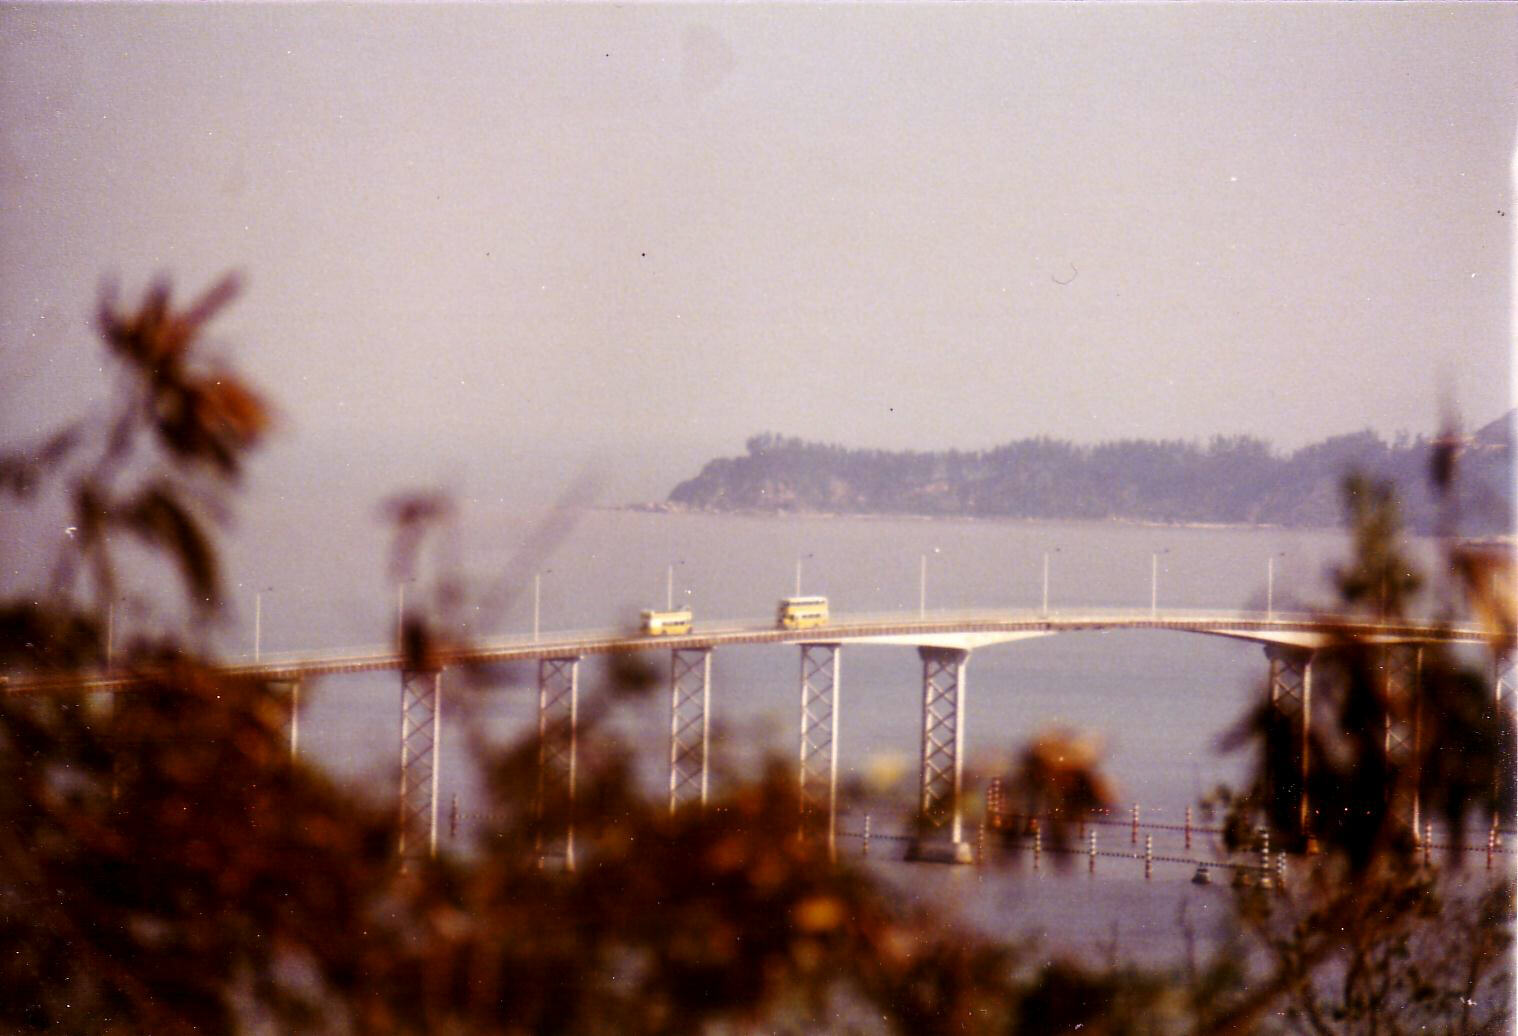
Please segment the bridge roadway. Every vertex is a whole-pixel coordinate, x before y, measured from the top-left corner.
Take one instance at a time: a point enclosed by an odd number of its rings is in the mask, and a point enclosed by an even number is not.
[[[704,650],[722,646],[789,643],[804,644],[895,645],[964,650],[1068,632],[1144,629],[1203,634],[1315,651],[1350,637],[1378,644],[1485,643],[1486,633],[1475,625],[1443,625],[1430,621],[1372,622],[1306,613],[1181,610],[1095,609],[1041,613],[1035,610],[982,609],[909,613],[835,615],[827,625],[797,630],[776,628],[774,621],[731,620],[697,624],[690,634],[649,636],[622,628],[552,632],[535,638],[521,635],[489,639],[440,652],[434,659],[441,667],[579,657],[670,649]],[[228,658],[222,668],[230,675],[257,676],[275,680],[299,680],[326,675],[405,670],[408,660],[392,646],[265,656],[257,662]],[[67,689],[100,691],[124,689],[141,680],[141,674],[122,672],[10,681],[0,675],[0,689],[21,693]]]
[[[1423,646],[1434,642],[1480,644],[1487,640],[1482,628],[1418,620],[1382,622],[1300,613],[1088,609],[1050,613],[1006,609],[881,615],[837,615],[826,625],[804,629],[778,629],[773,622],[704,622],[685,635],[653,636],[622,630],[559,632],[545,636],[504,638],[438,651],[420,668],[392,647],[223,661],[228,675],[256,676],[289,687],[291,756],[297,752],[300,687],[304,681],[326,675],[388,671],[400,674],[400,800],[403,853],[435,851],[444,671],[451,667],[518,662],[537,663],[541,795],[574,801],[579,661],[586,656],[670,650],[669,809],[707,802],[711,654],[719,646],[796,643],[801,652],[799,778],[802,817],[815,817],[831,848],[835,840],[838,732],[841,711],[839,656],[844,646],[901,645],[916,647],[922,663],[923,711],[919,812],[925,827],[908,858],[966,861],[970,852],[962,831],[962,765],[965,737],[966,662],[973,650],[990,645],[1071,632],[1136,629],[1191,633],[1250,641],[1263,645],[1269,665],[1268,699],[1300,736],[1305,773],[1315,655],[1349,637],[1386,646],[1383,674],[1389,693],[1415,694]],[[151,673],[122,671],[8,683],[0,676],[0,688],[9,693],[125,690],[152,677]],[[1511,708],[1511,671],[1494,673],[1494,695],[1499,709]],[[1415,723],[1412,730],[1387,729],[1388,750],[1419,738]],[[573,820],[560,836],[566,866],[575,866]],[[1418,830],[1418,805],[1414,797],[1410,819]],[[1304,789],[1301,805],[1304,820],[1309,809]]]
[[[414,845],[431,851],[436,843],[438,718],[443,702],[442,672],[449,666],[536,661],[538,693],[540,785],[573,802],[579,661],[586,656],[670,650],[669,809],[707,801],[711,652],[724,646],[795,643],[801,652],[798,784],[802,810],[836,852],[837,747],[841,711],[839,656],[844,646],[893,644],[917,647],[922,666],[923,706],[919,810],[925,828],[909,850],[908,858],[962,863],[971,859],[962,819],[966,662],[974,649],[1000,643],[1080,631],[1148,629],[1226,637],[1263,644],[1269,663],[1269,699],[1300,731],[1305,750],[1314,654],[1350,637],[1387,646],[1386,679],[1403,682],[1410,694],[1424,643],[1481,643],[1484,631],[1472,626],[1446,626],[1427,621],[1375,622],[1309,614],[1132,610],[1066,611],[995,610],[876,615],[836,615],[826,626],[783,630],[770,621],[704,623],[687,634],[652,636],[622,630],[557,633],[545,637],[496,640],[438,653],[429,672],[407,672],[409,661],[391,648],[318,657],[262,660],[235,670],[289,683],[295,696],[303,679],[329,674],[389,670],[401,672],[401,808],[404,829],[415,831]],[[573,820],[562,834],[562,856],[570,868],[575,862]],[[1495,694],[1501,703],[1506,684],[1499,678]],[[1419,810],[1414,801],[1411,817],[1416,830]]]
[[[1035,611],[990,609],[950,612],[837,615],[825,626],[793,630],[776,628],[773,620],[758,622],[736,620],[697,624],[690,634],[649,636],[621,629],[556,632],[536,638],[521,636],[491,639],[441,653],[436,660],[443,666],[530,661],[669,649],[698,650],[737,645],[793,643],[800,644],[897,645],[964,650],[1035,637],[1082,631],[1145,629],[1202,634],[1314,650],[1351,637],[1382,644],[1446,643],[1484,643],[1487,635],[1477,626],[1447,626],[1428,621],[1368,622],[1304,613],[1274,613],[1120,609],[1075,611],[1044,614]],[[289,680],[332,674],[403,670],[407,659],[390,647],[325,654],[267,656],[259,662],[228,664],[231,673]],[[106,676],[90,682],[93,688],[114,682]]]

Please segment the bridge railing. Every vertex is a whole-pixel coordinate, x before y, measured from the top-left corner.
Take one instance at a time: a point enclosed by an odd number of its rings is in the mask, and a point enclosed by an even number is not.
[[[827,625],[797,632],[797,636],[835,631],[852,635],[869,635],[860,628],[948,627],[986,623],[1085,625],[1099,626],[1107,623],[1204,625],[1257,624],[1265,628],[1319,627],[1324,616],[1313,612],[1167,608],[1155,612],[1145,608],[1077,607],[1042,609],[994,607],[919,611],[835,612]],[[522,633],[486,637],[467,645],[468,653],[561,648],[570,652],[578,645],[644,640],[652,648],[672,638],[644,635],[634,626],[604,626],[589,628],[542,631],[537,635]],[[343,649],[261,653],[256,663],[250,651],[222,658],[224,664],[236,668],[276,669],[326,665],[375,663],[399,657],[393,643]],[[698,619],[690,634],[699,637],[775,631],[773,619]],[[1436,624],[1434,619],[1410,618],[1396,625],[1428,629]]]
[[[1145,608],[1088,606],[1071,606],[1051,609],[998,607],[931,609],[925,612],[913,611],[834,613],[831,625],[938,623],[961,621],[1062,622],[1155,620],[1160,621],[1256,621],[1289,624],[1315,621],[1319,617],[1313,613],[1276,611],[1271,613],[1221,609],[1160,609],[1157,613]]]

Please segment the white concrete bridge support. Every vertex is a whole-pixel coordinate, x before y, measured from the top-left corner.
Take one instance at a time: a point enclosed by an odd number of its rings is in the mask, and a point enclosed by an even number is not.
[[[399,852],[402,858],[433,855],[436,849],[438,785],[441,739],[442,672],[435,671],[403,671],[401,675],[401,722],[400,737]]]
[[[1309,829],[1310,804],[1308,793],[1312,669],[1315,655],[1313,650],[1268,643],[1264,648],[1269,664],[1269,704],[1280,724],[1275,730],[1289,737],[1289,742],[1268,745],[1272,800],[1282,788],[1294,791],[1297,802],[1294,819],[1297,833],[1305,837]]]
[[[825,817],[825,831],[830,857],[836,858],[836,811],[838,727],[841,708],[839,675],[840,649],[839,644],[805,643],[801,646],[800,700],[799,803],[801,837],[812,835]]]
[[[1513,656],[1498,656],[1493,661],[1493,678],[1494,702],[1497,714],[1507,724],[1511,725],[1518,702],[1514,692],[1518,690],[1518,676],[1515,672]]]
[[[1518,746],[1513,743],[1518,734],[1518,701],[1515,697],[1518,687],[1518,676],[1515,672],[1513,654],[1496,654],[1493,661],[1494,706],[1502,740],[1499,750],[1499,758],[1510,763],[1518,753]],[[1504,799],[1503,789],[1497,788],[1498,802]],[[1514,778],[1510,774],[1499,779],[1510,781]],[[1494,828],[1497,820],[1494,816]]]
[[[971,863],[973,856],[972,847],[963,840],[962,799],[965,705],[965,670],[969,650],[926,646],[917,648],[923,663],[922,742],[918,833],[908,852],[908,859]]]
[[[704,809],[708,796],[708,766],[711,648],[676,648],[671,651],[671,709],[669,783],[669,810],[672,815],[683,805],[696,800]]]
[[[1499,657],[1493,663],[1494,698],[1500,712],[1512,711],[1514,707],[1514,693],[1518,688],[1515,684],[1513,657]]]
[[[291,763],[297,759],[299,748],[299,716],[301,685],[302,681],[297,679],[270,680],[268,685],[276,694],[285,696],[287,702],[286,725],[285,729]]]
[[[539,826],[538,847],[540,857],[562,853],[565,868],[572,871],[575,867],[574,806],[576,782],[578,671],[579,661],[577,657],[546,658],[539,660],[539,735],[538,784],[536,809]]]

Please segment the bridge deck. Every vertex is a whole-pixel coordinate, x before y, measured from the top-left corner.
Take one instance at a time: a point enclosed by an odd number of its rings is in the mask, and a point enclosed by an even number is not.
[[[789,643],[896,644],[974,648],[1002,642],[1080,631],[1143,629],[1182,632],[1312,648],[1351,638],[1387,643],[1429,642],[1484,643],[1486,632],[1471,625],[1450,626],[1430,621],[1383,622],[1299,613],[1207,612],[1203,611],[1091,610],[1045,614],[1030,611],[982,610],[919,614],[839,615],[824,626],[798,630],[778,629],[771,623],[737,621],[709,623],[680,636],[649,636],[623,629],[562,632],[544,636],[499,638],[439,654],[436,660],[442,666],[498,663],[682,648],[710,648],[734,645]],[[404,669],[407,660],[391,646],[343,651],[267,657],[258,662],[231,660],[224,667],[229,674],[293,680],[322,675]],[[0,683],[11,693],[38,692],[66,687],[108,690],[130,685],[141,678],[133,674],[98,673],[81,679],[77,676]]]

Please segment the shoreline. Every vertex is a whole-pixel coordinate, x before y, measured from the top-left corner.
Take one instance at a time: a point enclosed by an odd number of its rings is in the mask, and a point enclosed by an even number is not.
[[[1273,523],[1186,521],[1177,522],[1112,516],[1100,518],[949,514],[918,514],[903,512],[842,512],[745,508],[695,508],[661,502],[596,505],[594,510],[651,514],[771,519],[843,520],[970,523],[1039,526],[1077,523],[1142,528],[1199,530],[1230,530],[1344,533],[1344,525],[1285,525]],[[1518,533],[1509,532],[1454,538],[1459,542],[1513,549],[1518,548]],[[1405,534],[1416,539],[1436,539],[1436,534],[1407,530]]]
[[[988,524],[1051,525],[1078,523],[1098,525],[1120,525],[1140,527],[1186,529],[1231,529],[1313,531],[1340,531],[1337,526],[1287,526],[1275,524],[1239,522],[1178,522],[1118,517],[1089,518],[1081,517],[1042,517],[1007,515],[931,514],[901,512],[848,512],[743,508],[724,509],[687,507],[656,502],[636,502],[619,505],[598,505],[595,510],[656,514],[755,518],[781,520],[796,519],[979,523]]]

